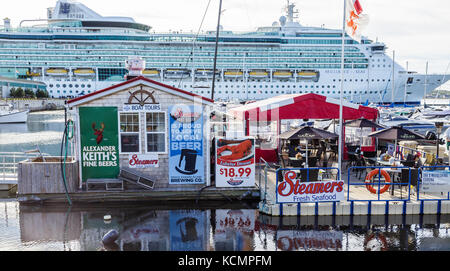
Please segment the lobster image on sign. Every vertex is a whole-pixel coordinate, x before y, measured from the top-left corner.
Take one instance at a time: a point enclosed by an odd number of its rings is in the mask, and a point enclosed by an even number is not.
[[[255,138],[244,138],[242,139],[216,139],[216,187],[251,187],[255,185]]]

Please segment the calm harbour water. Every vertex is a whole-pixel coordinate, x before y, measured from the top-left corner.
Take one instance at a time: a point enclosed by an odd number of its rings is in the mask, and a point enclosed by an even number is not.
[[[43,251],[93,251],[97,250],[192,251],[216,250],[221,251],[286,251],[290,250],[305,251],[329,250],[334,251],[395,250],[440,250],[450,251],[450,216],[378,217],[329,217],[287,218],[269,217],[258,213],[256,206],[244,203],[226,204],[216,204],[212,206],[189,204],[182,204],[178,206],[156,206],[149,204],[122,206],[51,206],[27,206],[19,204],[15,199],[0,194],[0,251],[36,250]],[[39,147],[42,152],[59,156],[61,139],[64,126],[64,113],[61,111],[30,114],[28,124],[0,125],[0,152],[25,151]],[[104,247],[101,242],[103,236],[112,229],[117,230],[120,234],[115,246]],[[111,221],[104,221],[104,215],[112,215]]]

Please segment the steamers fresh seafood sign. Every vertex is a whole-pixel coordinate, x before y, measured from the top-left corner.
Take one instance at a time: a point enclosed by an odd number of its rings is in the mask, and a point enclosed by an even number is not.
[[[90,179],[113,178],[117,178],[120,170],[119,163],[118,130],[118,116],[117,107],[79,107],[80,120],[81,142],[81,151],[82,177],[83,181]]]
[[[255,184],[255,138],[246,138],[238,140],[216,139],[216,187],[253,187]]]
[[[339,180],[335,181],[302,182],[301,183],[295,171],[287,171],[282,180],[277,179],[277,190],[276,188],[277,203],[305,203],[328,202],[334,202],[344,200],[344,181]]]
[[[169,151],[169,184],[201,184],[205,183],[205,165],[203,151],[203,112],[201,106],[187,105],[176,105],[169,107],[170,120],[169,135],[170,148]]]

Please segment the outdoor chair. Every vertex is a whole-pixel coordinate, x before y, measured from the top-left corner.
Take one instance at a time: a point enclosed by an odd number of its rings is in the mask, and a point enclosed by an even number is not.
[[[301,178],[301,182],[314,182],[318,181],[319,169],[308,169],[308,170],[304,169],[306,170],[301,170],[300,174]],[[309,179],[308,180],[307,176],[309,170]]]
[[[313,168],[313,167],[317,167],[318,158],[316,157],[308,157],[308,167]]]
[[[338,145],[330,145],[330,151],[333,155],[334,159],[336,159],[338,154]],[[332,155],[330,155],[328,159],[331,159]]]
[[[364,177],[365,179],[366,174],[372,170],[368,168],[357,168],[356,170],[355,168],[356,175],[357,177],[359,172],[359,176],[358,178],[360,179],[363,173],[366,173]],[[367,163],[365,158],[363,157],[359,157],[356,162],[355,166],[358,167],[367,167]]]
[[[415,161],[413,160],[407,160],[405,161],[401,161],[402,165],[406,167],[410,167],[411,168],[415,166]]]
[[[377,152],[363,152],[363,157],[366,158],[376,158],[377,156]],[[374,166],[376,165],[376,162],[369,159],[365,159],[367,165]]]
[[[416,186],[418,181],[418,176],[419,172],[418,169],[411,169],[411,180],[410,177],[410,171],[409,169],[405,169],[403,168],[399,177],[396,181],[394,178],[394,183],[392,187],[392,191],[391,194],[393,194],[394,190],[395,183],[397,183],[400,187],[401,199],[403,198],[402,195],[402,188],[405,186],[408,192],[409,186],[408,188],[409,180],[411,185]]]
[[[348,153],[348,158],[349,158],[348,162],[346,166],[347,170],[350,167],[355,166],[357,161],[358,161],[358,157],[357,155],[349,154]]]
[[[299,160],[290,160],[290,166],[294,168],[301,168],[304,166],[302,166],[305,161],[305,159],[303,158]]]

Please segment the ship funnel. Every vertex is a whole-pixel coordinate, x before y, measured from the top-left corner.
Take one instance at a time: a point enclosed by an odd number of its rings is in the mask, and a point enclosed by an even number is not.
[[[4,27],[6,30],[10,30],[11,28],[11,22],[9,18],[4,18]]]
[[[47,7],[47,19],[50,19],[48,20],[52,19],[54,9],[53,7],[49,7],[48,9]]]

